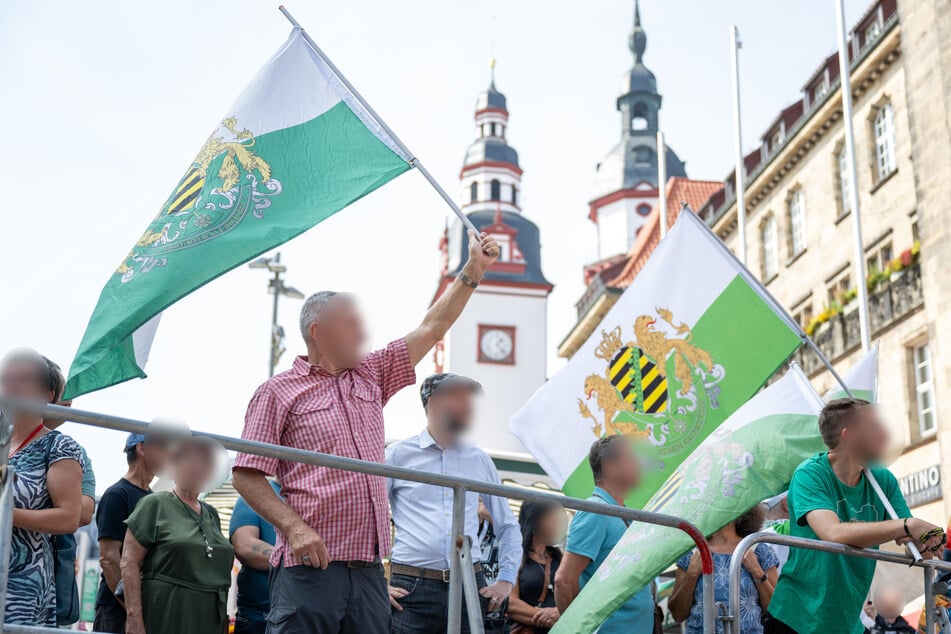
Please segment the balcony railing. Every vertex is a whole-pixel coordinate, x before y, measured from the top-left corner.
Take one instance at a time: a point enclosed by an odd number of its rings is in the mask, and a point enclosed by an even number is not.
[[[579,321],[583,318],[588,311],[601,296],[605,292],[606,286],[600,274],[595,274],[592,279],[581,298],[576,302],[577,316]]]
[[[916,264],[893,275],[891,279],[869,293],[869,312],[870,332],[873,337],[921,307],[924,302],[922,289],[920,265]],[[825,356],[834,361],[860,347],[861,343],[859,316],[858,310],[850,310],[845,311],[824,324],[814,333],[813,339]],[[812,376],[824,367],[818,357],[810,350],[804,347],[797,352],[797,360],[805,373]]]

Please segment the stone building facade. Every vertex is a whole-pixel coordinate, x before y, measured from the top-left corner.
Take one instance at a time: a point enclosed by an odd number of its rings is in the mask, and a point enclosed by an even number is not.
[[[747,265],[813,337],[840,373],[862,358],[855,288],[862,282],[868,287],[872,339],[879,347],[879,401],[896,443],[892,469],[899,478],[916,515],[943,525],[951,513],[951,461],[942,457],[951,454],[951,278],[946,273],[946,256],[951,255],[951,6],[945,0],[877,0],[851,31],[850,56],[859,197],[868,279],[858,281],[853,263],[852,215],[848,200],[850,181],[845,162],[838,56],[830,55],[806,83],[800,97],[786,108],[764,134],[759,147],[745,157]],[[700,210],[701,216],[735,252],[738,244],[733,176]],[[832,378],[812,353],[800,352],[799,362],[821,392],[833,386]]]

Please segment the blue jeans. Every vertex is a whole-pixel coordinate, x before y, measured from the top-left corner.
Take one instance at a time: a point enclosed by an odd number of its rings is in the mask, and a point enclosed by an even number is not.
[[[265,634],[267,626],[266,620],[262,620],[250,619],[246,617],[238,615],[235,620],[234,634]]]
[[[398,574],[393,574],[390,580],[390,585],[406,590],[409,594],[396,601],[403,607],[402,612],[392,608],[391,634],[445,634],[448,620],[448,592],[449,584],[439,580],[427,579]],[[503,619],[490,619],[485,622],[485,632],[500,634],[505,631]],[[461,633],[466,634],[470,631],[465,611],[463,612]],[[484,573],[480,572],[475,576],[480,589],[486,586]],[[487,615],[487,600],[480,596],[481,614]],[[504,609],[499,612],[504,615]]]

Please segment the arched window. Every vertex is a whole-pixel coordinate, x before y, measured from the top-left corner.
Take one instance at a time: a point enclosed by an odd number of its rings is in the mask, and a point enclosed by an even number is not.
[[[497,128],[497,124],[493,121],[490,125],[490,136],[496,137]]]
[[[645,217],[650,213],[651,209],[650,205],[644,204],[640,204],[636,209],[636,211],[640,216]]]
[[[761,247],[760,251],[761,257],[761,275],[763,280],[768,281],[778,274],[779,262],[777,229],[776,224],[776,220],[773,215],[769,215],[763,222],[760,227],[760,231]]]
[[[804,196],[802,190],[797,188],[790,195],[787,201],[787,212],[789,228],[789,244],[792,257],[800,254],[805,250],[807,245],[806,228],[806,219],[804,205]]]
[[[490,200],[495,201],[499,201],[501,198],[501,188],[499,180],[493,179],[490,184]]]
[[[877,109],[873,122],[873,128],[875,143],[875,162],[877,170],[877,180],[881,180],[890,175],[896,168],[895,135],[893,109],[891,103],[885,103]]]
[[[635,158],[636,163],[641,164],[650,164],[653,154],[652,150],[646,146],[639,146],[634,148]]]
[[[512,204],[517,206],[518,204],[518,191],[517,189],[513,184],[512,189],[511,198],[511,202]]]
[[[470,186],[470,201],[475,203],[478,199],[478,183],[475,181],[473,181]]]
[[[634,106],[631,124],[631,129],[637,131],[646,130],[648,127],[648,108],[646,104],[642,103],[638,103]]]

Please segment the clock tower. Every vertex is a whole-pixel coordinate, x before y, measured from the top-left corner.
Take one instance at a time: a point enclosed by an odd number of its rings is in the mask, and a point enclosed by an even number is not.
[[[485,392],[480,403],[473,436],[478,445],[494,455],[527,452],[509,430],[509,419],[547,379],[547,298],[553,288],[541,271],[539,228],[522,214],[522,173],[517,152],[506,142],[509,117],[506,99],[494,86],[494,62],[490,87],[479,95],[474,116],[476,137],[467,150],[460,174],[461,208],[478,229],[494,236],[500,245],[501,255],[484,277],[464,311],[434,353],[437,372],[452,372],[472,377],[483,385]],[[468,249],[468,237],[461,223],[457,221],[446,229],[440,244],[443,265],[434,302],[454,279],[464,263]]]

